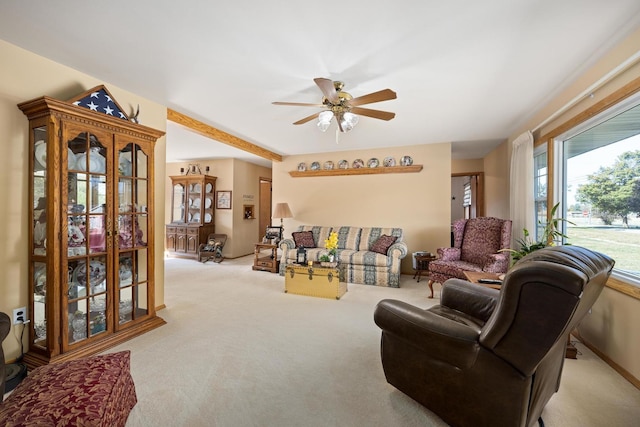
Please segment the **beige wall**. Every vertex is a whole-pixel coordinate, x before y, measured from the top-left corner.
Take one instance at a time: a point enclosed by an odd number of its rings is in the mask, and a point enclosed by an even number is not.
[[[452,159],[451,173],[461,173],[480,172],[484,172],[484,163],[482,159]]]
[[[103,81],[48,60],[0,40],[0,139],[1,143],[0,168],[0,198],[3,202],[3,207],[0,211],[0,311],[11,314],[14,308],[26,306],[28,301],[28,222],[28,120],[17,107],[18,103],[46,95],[59,99],[68,99],[103,83],[126,112],[131,112],[134,106],[140,105],[140,120],[144,125],[161,130],[166,130],[166,108]],[[160,209],[155,209],[155,240],[163,242],[164,204],[164,189],[162,185],[155,185],[155,200]],[[164,303],[164,267],[162,250],[157,250],[155,256],[156,306]],[[155,165],[156,183],[162,183],[165,172],[165,137],[158,141],[155,151],[156,160]],[[10,337],[21,330],[14,328],[3,344],[7,361],[17,357],[20,351],[18,340]]]
[[[223,249],[224,257],[234,258],[254,253],[254,244],[260,240],[260,233],[257,215],[260,207],[259,194],[259,178],[271,178],[271,169],[236,159],[207,159],[188,162],[167,163],[166,168],[167,174],[164,180],[166,201],[165,208],[165,215],[168,223],[171,219],[170,211],[171,197],[171,181],[170,176],[180,175],[180,168],[187,170],[189,163],[198,164],[203,174],[206,167],[210,167],[209,175],[216,177],[216,191],[232,191],[232,210],[215,210],[216,233],[227,234],[228,238]],[[255,219],[245,219],[243,205],[254,205]]]
[[[409,254],[402,262],[402,272],[411,273],[411,252],[422,250],[434,252],[437,247],[450,245],[450,211],[451,151],[449,143],[433,144],[360,151],[346,151],[285,157],[282,163],[273,163],[273,203],[288,202],[294,218],[284,220],[285,236],[289,236],[300,224],[338,226],[342,225],[396,227],[402,227]],[[298,163],[305,162],[308,166],[314,161],[324,162],[330,160],[337,164],[339,160],[345,159],[352,163],[357,157],[366,161],[374,156],[380,160],[392,155],[397,161],[404,155],[412,156],[415,165],[423,165],[423,171],[416,173],[292,178],[288,172],[297,169]]]
[[[510,218],[509,193],[509,158],[506,141],[495,149],[484,158],[485,186],[485,216],[504,218]]]
[[[606,289],[593,307],[592,313],[586,316],[578,329],[581,336],[621,367],[640,382],[640,328],[640,300],[629,296],[613,289]],[[600,60],[576,79],[567,89],[553,99],[531,120],[509,138],[511,142],[525,130],[535,128],[585,91],[628,59],[640,51],[640,30],[637,30],[610,51]],[[593,91],[593,98],[589,97],[589,93],[585,93],[576,105],[566,111],[533,134],[537,136],[545,134],[584,111],[634,79],[640,77],[640,64],[636,64],[612,80]],[[507,148],[509,157],[511,149],[510,143]]]

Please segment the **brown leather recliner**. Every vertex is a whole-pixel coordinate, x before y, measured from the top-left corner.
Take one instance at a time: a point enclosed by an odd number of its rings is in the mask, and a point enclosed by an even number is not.
[[[543,408],[559,387],[568,335],[587,313],[600,294],[615,263],[605,255],[575,246],[558,246],[541,249],[523,258],[507,273],[501,291],[482,287],[459,279],[450,279],[444,283],[440,304],[425,310],[397,300],[382,300],[375,309],[374,320],[382,330],[381,351],[383,369],[388,382],[435,413],[451,426],[533,426],[540,419]]]

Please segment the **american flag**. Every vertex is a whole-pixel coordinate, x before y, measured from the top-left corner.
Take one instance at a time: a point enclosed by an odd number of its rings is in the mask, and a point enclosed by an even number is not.
[[[75,105],[91,109],[90,110],[99,112],[126,120],[129,120],[126,114],[122,112],[118,106],[104,88],[94,91],[79,100],[72,102]]]

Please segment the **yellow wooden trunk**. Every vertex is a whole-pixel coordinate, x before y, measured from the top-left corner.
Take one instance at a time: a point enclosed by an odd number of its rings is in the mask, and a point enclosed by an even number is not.
[[[338,266],[334,268],[321,267],[318,263],[314,263],[313,266],[292,264],[286,266],[285,273],[285,292],[301,295],[335,299],[340,299],[347,291],[346,274],[346,270],[345,266]]]

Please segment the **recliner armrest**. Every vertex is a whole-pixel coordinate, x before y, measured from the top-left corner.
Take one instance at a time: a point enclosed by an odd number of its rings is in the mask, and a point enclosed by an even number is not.
[[[486,322],[493,312],[497,304],[499,296],[499,290],[480,286],[461,279],[449,279],[443,285],[441,296],[441,305],[464,313],[472,317]]]
[[[501,252],[499,253],[489,255],[487,261],[483,267],[483,271],[487,272],[496,273],[504,273],[508,270],[510,262],[510,252]]]
[[[472,328],[401,301],[389,299],[385,299],[378,303],[374,312],[374,321],[384,332],[405,340],[418,348],[434,359],[460,368],[470,366],[474,363],[479,347],[479,333]]]

